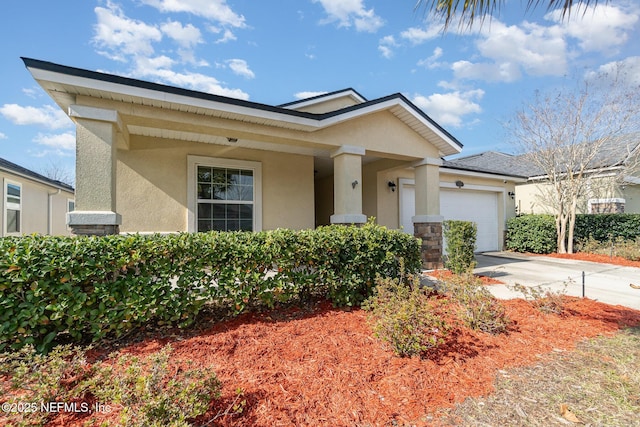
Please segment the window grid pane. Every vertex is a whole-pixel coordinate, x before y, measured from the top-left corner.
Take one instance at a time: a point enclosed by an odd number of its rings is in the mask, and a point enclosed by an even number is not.
[[[197,195],[198,199],[197,214],[197,223],[198,231],[208,231],[212,230],[225,231],[234,231],[238,230],[253,231],[254,173],[250,170],[202,166],[198,166],[197,175]]]

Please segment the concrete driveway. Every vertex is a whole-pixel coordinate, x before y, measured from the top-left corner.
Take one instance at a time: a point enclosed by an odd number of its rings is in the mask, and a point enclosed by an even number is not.
[[[505,299],[522,297],[522,294],[509,289],[508,285],[520,284],[526,286],[541,286],[556,291],[561,291],[566,283],[566,294],[574,296],[582,296],[583,271],[584,272],[585,294],[588,298],[615,305],[621,305],[640,310],[640,289],[632,289],[629,284],[640,285],[640,268],[626,267],[582,261],[577,261],[541,256],[535,256],[503,252],[488,252],[475,255],[478,264],[475,272],[486,276],[493,277],[507,284],[505,285],[490,285],[490,290],[496,297]]]

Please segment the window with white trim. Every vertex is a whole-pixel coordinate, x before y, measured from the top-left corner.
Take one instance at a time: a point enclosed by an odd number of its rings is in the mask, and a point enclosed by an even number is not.
[[[259,231],[261,227],[261,163],[255,162],[189,156],[189,168],[193,173],[195,184],[192,188],[193,196],[192,208],[194,218],[190,229],[197,232],[216,231]]]
[[[73,212],[75,209],[75,200],[73,199],[67,199],[67,212]]]
[[[21,184],[9,181],[5,181],[5,234],[20,233],[21,231],[21,203],[22,199]]]

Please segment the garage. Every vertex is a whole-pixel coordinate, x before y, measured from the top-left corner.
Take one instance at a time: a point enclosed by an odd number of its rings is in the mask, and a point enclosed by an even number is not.
[[[445,220],[459,220],[472,221],[477,224],[477,251],[482,252],[500,250],[499,238],[500,232],[498,221],[499,216],[498,205],[498,193],[494,191],[469,190],[460,188],[440,188],[440,212]],[[415,190],[413,182],[408,180],[402,180],[400,188],[400,214],[401,224],[405,232],[413,233],[413,226],[411,219],[415,212]]]

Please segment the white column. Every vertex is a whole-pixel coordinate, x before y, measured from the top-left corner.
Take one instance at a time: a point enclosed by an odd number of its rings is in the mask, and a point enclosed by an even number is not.
[[[117,159],[116,152],[117,134],[123,127],[117,111],[77,105],[71,105],[69,114],[76,124],[76,210],[67,214],[67,222],[74,234],[118,234],[121,217],[117,212],[116,201],[116,169]]]
[[[334,165],[334,213],[330,219],[332,224],[361,224],[366,222],[366,216],[362,212],[362,158],[365,154],[365,149],[362,147],[344,145],[331,154]]]

